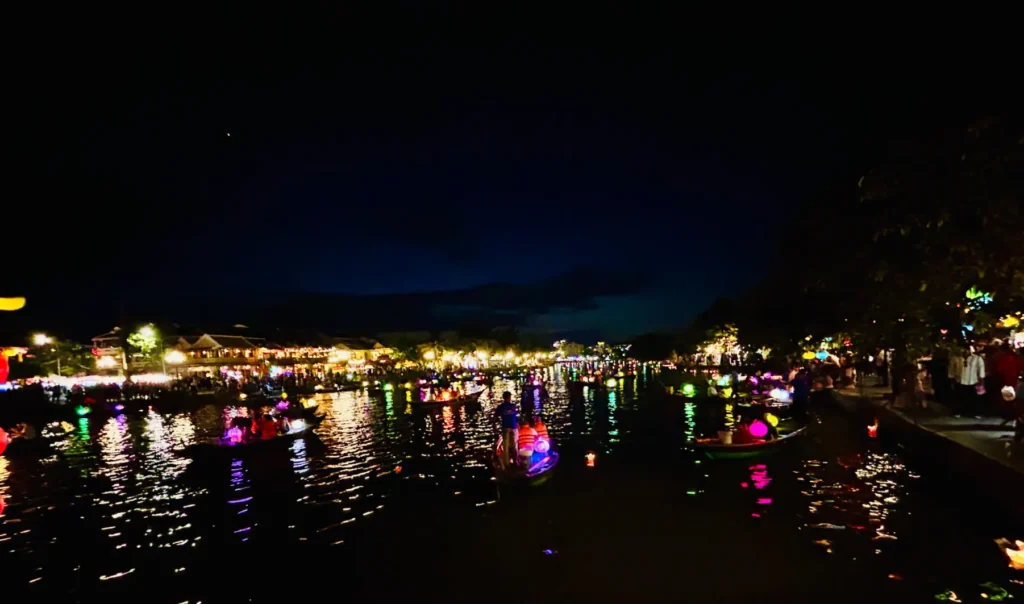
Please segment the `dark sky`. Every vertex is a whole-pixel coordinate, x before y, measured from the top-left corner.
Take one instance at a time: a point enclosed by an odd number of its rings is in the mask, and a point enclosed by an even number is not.
[[[300,293],[367,295],[445,292],[442,299],[408,296],[409,305],[432,305],[423,328],[445,327],[464,314],[530,329],[619,337],[682,324],[718,296],[735,294],[771,267],[777,229],[801,205],[838,183],[850,183],[883,152],[886,138],[921,124],[947,125],[989,108],[991,89],[1011,75],[946,48],[941,54],[825,51],[818,43],[703,36],[691,26],[672,34],[610,20],[597,30],[578,20],[548,21],[536,33],[499,16],[458,10],[407,9],[382,17],[339,11],[280,22],[216,21],[130,28],[91,14],[88,26],[70,21],[46,31],[20,58],[11,77],[16,157],[1,207],[9,250],[2,294],[28,294],[30,307],[7,327],[55,325],[84,332],[107,330],[123,311],[134,318],[150,312],[199,322],[237,315],[259,323],[260,313],[247,305]],[[296,324],[358,332],[364,322],[325,303],[316,314],[286,313]],[[476,287],[497,283],[528,286],[504,303]],[[387,317],[375,317],[365,329],[390,328]],[[388,317],[402,313],[389,295]]]

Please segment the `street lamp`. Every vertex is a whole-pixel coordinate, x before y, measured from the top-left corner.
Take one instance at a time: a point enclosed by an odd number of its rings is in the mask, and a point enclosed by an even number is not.
[[[174,349],[168,351],[164,356],[164,359],[168,364],[177,365],[184,363],[186,360],[186,356],[181,351]]]

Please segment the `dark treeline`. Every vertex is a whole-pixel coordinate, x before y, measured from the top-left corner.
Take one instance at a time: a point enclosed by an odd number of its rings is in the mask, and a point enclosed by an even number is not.
[[[991,333],[1000,317],[1024,308],[1024,131],[1019,120],[988,118],[960,127],[937,129],[889,142],[882,157],[858,179],[836,185],[806,204],[778,235],[778,248],[770,274],[734,299],[718,300],[681,332],[643,335],[634,341],[633,353],[642,358],[665,358],[673,352],[690,352],[707,338],[708,331],[730,323],[738,328],[740,341],[747,347],[769,346],[781,354],[798,352],[808,335],[814,338],[840,333],[848,335],[861,351],[886,346],[905,359],[928,353],[941,344],[956,346]],[[992,302],[967,312],[967,290],[991,294]]]

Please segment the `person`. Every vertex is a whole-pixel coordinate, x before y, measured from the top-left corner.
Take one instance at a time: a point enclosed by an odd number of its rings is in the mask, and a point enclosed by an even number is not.
[[[1018,376],[1021,365],[1021,360],[1013,350],[1009,343],[1003,343],[1001,347],[1001,354],[997,359],[995,365],[996,385],[1000,391],[1004,388],[1010,387],[1016,390],[1018,385]]]
[[[798,415],[804,415],[807,411],[810,388],[810,383],[807,369],[801,368],[792,380],[790,384],[793,389],[792,402],[791,407],[794,413]]]
[[[542,438],[546,440],[550,440],[546,426],[539,415],[532,417],[531,424],[532,428],[536,431],[538,438]]]
[[[750,431],[750,424],[747,418],[741,417],[739,422],[736,424],[732,439],[732,444],[749,444],[754,442],[754,439]]]
[[[277,437],[278,433],[278,427],[270,414],[264,414],[257,422],[256,426],[259,439],[264,440],[268,440]]]
[[[531,467],[535,444],[537,439],[537,432],[528,423],[523,422],[518,431],[518,450],[519,464],[524,471]]]
[[[955,367],[960,368],[959,375],[953,376],[956,380],[958,393],[958,413],[954,416],[958,417],[962,414],[978,414],[979,388],[984,386],[985,370],[984,360],[969,347],[963,350],[961,356],[962,364],[950,364],[951,370]]]
[[[16,438],[21,438],[25,440],[32,440],[36,438],[37,434],[36,430],[32,424],[23,423],[19,423],[12,428],[10,437],[13,439]]]
[[[290,429],[290,421],[284,414],[280,414],[275,422],[279,433],[286,434]]]
[[[508,391],[503,392],[503,401],[496,409],[496,414],[501,418],[502,428],[503,450],[501,462],[506,465],[513,463],[517,444],[517,410],[515,405],[511,402],[512,394]]]

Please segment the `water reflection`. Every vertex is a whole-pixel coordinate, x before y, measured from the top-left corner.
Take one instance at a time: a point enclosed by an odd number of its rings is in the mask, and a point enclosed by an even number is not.
[[[912,540],[907,529],[913,521],[906,491],[915,477],[897,455],[865,447],[837,459],[813,442],[771,460],[713,463],[689,450],[687,444],[735,419],[730,404],[693,400],[651,403],[637,384],[650,379],[647,371],[619,377],[614,387],[598,383],[571,385],[560,372],[545,374],[550,401],[529,390],[529,404],[543,419],[566,460],[552,484],[521,498],[497,485],[488,461],[500,426],[494,411],[505,389],[522,394],[515,383],[498,380],[475,404],[426,409],[413,403],[409,390],[316,394],[324,420],[314,435],[296,439],[287,450],[214,462],[180,455],[186,446],[220,434],[232,417],[250,412],[243,408],[205,407],[188,414],[83,417],[71,424],[49,426],[42,432],[52,451],[35,459],[0,459],[0,499],[7,502],[0,518],[0,543],[10,575],[40,590],[67,584],[142,585],[158,579],[167,589],[197,572],[195,560],[260,546],[305,543],[349,549],[361,534],[377,534],[386,525],[442,513],[469,533],[481,517],[534,518],[538,527],[553,521],[564,500],[568,518],[600,512],[605,496],[615,503],[614,518],[686,512],[680,505],[708,506],[699,517],[709,534],[735,535],[737,549],[759,546],[757,530],[774,530],[771,545],[789,556],[800,556],[792,541],[817,556],[824,551],[849,560],[878,555]],[[634,487],[649,496],[664,489],[682,497],[686,504],[673,500],[665,512],[634,513],[648,508],[646,500],[630,499]],[[698,547],[702,538],[678,534],[678,547]],[[750,535],[730,532],[739,519],[753,527]],[[558,546],[559,559],[569,559],[574,548]],[[614,556],[602,548],[593,548],[592,556]],[[458,534],[459,526],[444,527]]]

